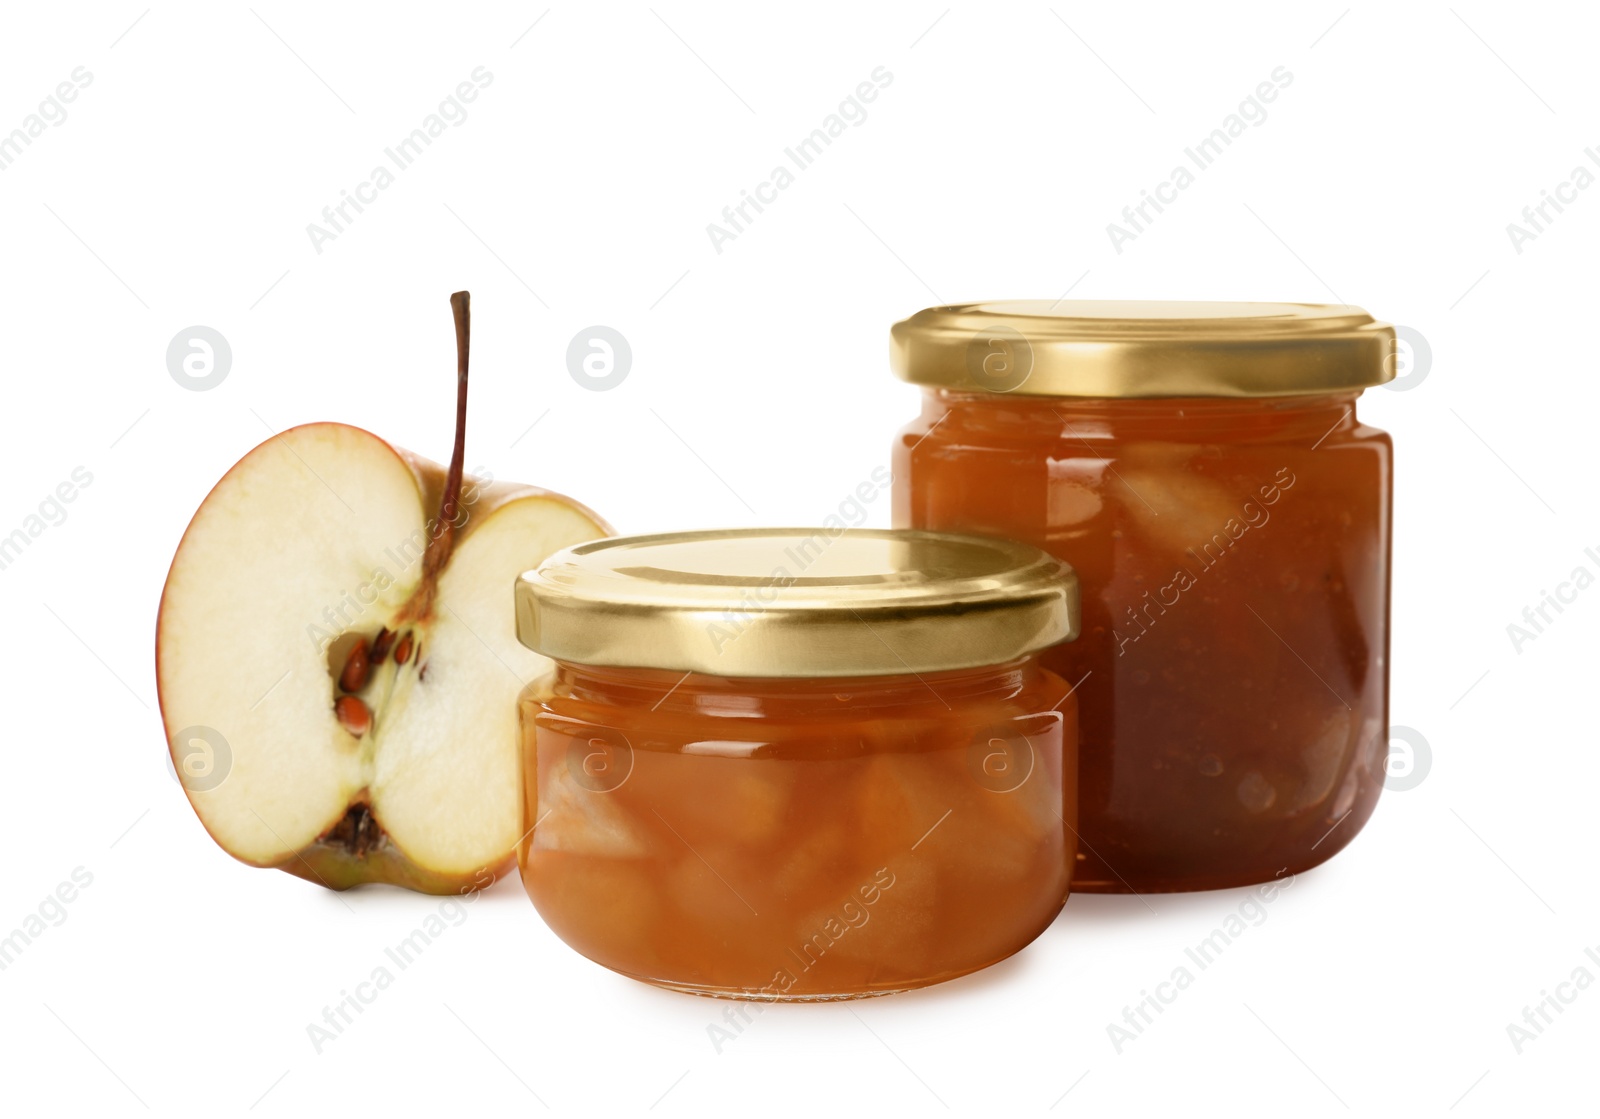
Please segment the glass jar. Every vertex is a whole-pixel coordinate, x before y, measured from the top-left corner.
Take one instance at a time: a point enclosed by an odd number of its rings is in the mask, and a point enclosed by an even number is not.
[[[894,517],[896,525],[1010,535],[1070,561],[1082,583],[1081,638],[1044,653],[1044,663],[1075,685],[1081,707],[1080,850],[1075,889],[1102,892],[1209,889],[1250,884],[1314,867],[1348,844],[1375,808],[1386,762],[1392,446],[1388,434],[1359,422],[1354,407],[1362,389],[1393,377],[1394,330],[1354,307],[1185,303],[986,303],[926,310],[893,328],[896,372],[924,389],[922,415],[900,433],[894,452]]]
[[[1049,925],[1065,901],[1075,857],[1076,704],[1068,688],[1033,655],[1076,632],[1076,586],[1069,566],[1016,542],[932,533],[818,529],[709,532],[602,540],[560,552],[517,583],[518,633],[524,644],[555,659],[555,671],[521,695],[527,833],[518,852],[524,886],[551,930],[589,959],[633,978],[690,993],[769,1000],[829,1000],[890,993],[954,978],[1011,956]]]

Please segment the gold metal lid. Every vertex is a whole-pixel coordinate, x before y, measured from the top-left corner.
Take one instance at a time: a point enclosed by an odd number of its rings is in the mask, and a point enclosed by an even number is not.
[[[1354,306],[1278,303],[1094,301],[1000,301],[925,309],[892,327],[892,360],[895,374],[911,383],[957,391],[1086,397],[1280,396],[1356,390],[1384,383],[1395,377],[1395,329]]]
[[[1078,581],[1071,567],[1035,547],[1008,540],[911,530],[797,528],[709,531],[603,539],[563,550],[518,578],[515,595],[519,641],[548,657],[589,665],[667,669],[733,677],[840,677],[931,672],[998,664],[1077,636],[1079,621]]]

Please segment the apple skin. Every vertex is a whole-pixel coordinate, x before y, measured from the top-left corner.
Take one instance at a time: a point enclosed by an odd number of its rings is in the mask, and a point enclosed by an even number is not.
[[[417,865],[384,833],[378,843],[359,856],[344,847],[318,838],[286,859],[269,863],[255,862],[227,852],[248,866],[281,870],[339,892],[366,883],[384,883],[431,895],[455,895],[487,887],[517,865],[514,847],[493,864],[457,874],[445,874]],[[214,484],[187,527],[173,558],[158,608],[155,649],[158,702],[174,768],[181,772],[182,761],[173,749],[175,736],[180,729],[168,715],[161,691],[161,614],[165,610],[175,562],[207,501],[256,450],[289,433],[320,427],[347,428],[378,441],[408,467],[415,478],[423,509],[439,511],[449,469],[428,458],[396,446],[362,428],[333,421],[320,421],[295,426],[253,448]],[[594,523],[596,538],[614,535],[614,529],[588,507],[564,495],[525,484],[497,481],[487,483],[465,474],[459,503],[466,519],[457,533],[457,547],[498,508],[527,498],[559,502]],[[186,798],[215,843],[227,850],[198,809],[193,793],[180,777]],[[511,610],[510,587],[508,583],[506,609]],[[540,557],[530,557],[529,566],[535,566]]]
[[[326,843],[319,839],[276,868],[311,882],[338,891],[369,883],[384,883],[430,895],[461,895],[486,888],[516,866],[516,856],[514,852],[494,866],[481,868],[469,874],[443,875],[417,866],[385,835],[376,847],[360,858],[342,846]]]

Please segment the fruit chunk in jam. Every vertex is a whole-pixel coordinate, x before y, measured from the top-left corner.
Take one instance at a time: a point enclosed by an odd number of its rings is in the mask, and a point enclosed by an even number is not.
[[[1047,927],[1065,900],[1075,853],[1076,705],[1060,679],[1026,659],[991,668],[909,676],[832,679],[739,679],[559,664],[553,682],[529,688],[522,700],[527,835],[518,854],[525,886],[545,920],[561,938],[594,961],[638,979],[696,993],[768,999],[829,999],[887,993],[952,978],[1012,955]]]

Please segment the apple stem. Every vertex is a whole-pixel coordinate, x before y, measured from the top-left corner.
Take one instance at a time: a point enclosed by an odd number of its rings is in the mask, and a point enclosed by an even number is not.
[[[470,340],[470,292],[460,291],[450,296],[455,327],[457,348],[457,398],[455,431],[452,455],[442,494],[437,531],[431,536],[424,553],[419,586],[401,613],[401,619],[425,621],[431,617],[434,596],[438,579],[453,552],[463,477]]]
[[[456,421],[453,451],[441,506],[441,516],[453,529],[463,476],[465,434],[467,410],[471,318],[470,307],[470,293],[461,291],[452,294],[450,298],[456,334],[458,367]]]

